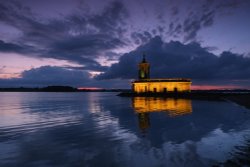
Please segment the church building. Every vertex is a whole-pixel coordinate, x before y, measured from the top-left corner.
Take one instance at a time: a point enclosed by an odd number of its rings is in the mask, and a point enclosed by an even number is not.
[[[178,78],[174,78],[154,79],[150,79],[150,65],[146,60],[145,55],[143,55],[143,58],[141,63],[139,63],[138,68],[139,68],[138,73],[138,80],[133,81],[132,84],[132,88],[133,92],[138,93],[173,93],[190,92],[191,88],[191,79]]]

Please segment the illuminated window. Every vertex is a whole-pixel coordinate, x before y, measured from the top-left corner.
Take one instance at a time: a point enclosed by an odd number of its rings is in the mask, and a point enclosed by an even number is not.
[[[140,75],[142,75],[139,77],[144,78],[145,78],[145,75],[144,70],[143,72],[142,70]]]

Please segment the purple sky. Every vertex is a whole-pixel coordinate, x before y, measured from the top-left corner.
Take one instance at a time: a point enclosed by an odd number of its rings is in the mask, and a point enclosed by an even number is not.
[[[137,64],[140,60],[142,52],[145,52],[150,63],[153,77],[185,77],[193,79],[193,85],[204,86],[218,86],[228,88],[237,87],[249,88],[250,78],[250,19],[250,1],[240,0],[132,0],[103,1],[99,0],[8,0],[0,0],[0,87],[14,87],[25,86],[29,87],[53,85],[66,85],[82,87],[129,88],[129,82],[137,77]]]

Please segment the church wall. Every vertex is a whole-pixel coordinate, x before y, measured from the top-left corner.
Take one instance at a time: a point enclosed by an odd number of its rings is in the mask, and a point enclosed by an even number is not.
[[[155,92],[159,93],[168,92],[190,92],[190,90],[191,82],[139,82],[137,83],[133,83],[133,88],[134,92],[138,93],[149,92]]]

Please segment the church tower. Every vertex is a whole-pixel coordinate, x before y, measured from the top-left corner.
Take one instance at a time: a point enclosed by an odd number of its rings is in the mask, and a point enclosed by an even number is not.
[[[144,79],[150,79],[150,64],[146,61],[145,54],[143,54],[143,58],[141,63],[139,63],[139,67],[138,78],[139,80]]]

